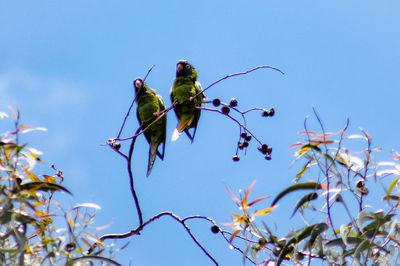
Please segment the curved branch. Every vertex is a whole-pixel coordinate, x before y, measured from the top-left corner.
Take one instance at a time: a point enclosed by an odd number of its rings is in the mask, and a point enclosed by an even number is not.
[[[190,219],[204,219],[211,222],[214,224],[216,223],[210,218],[202,216],[190,216],[182,219],[173,213],[171,212],[163,212],[154,216],[142,224],[137,228],[126,233],[120,234],[110,234],[104,235],[98,240],[102,242],[107,239],[120,239],[127,238],[134,235],[139,235],[144,228],[146,226],[156,220],[164,216],[169,216],[180,223],[185,229],[189,235],[192,239],[203,252],[218,266],[218,263],[212,256],[201,244],[193,234],[190,229],[185,222]],[[89,249],[89,254],[93,250],[94,246]]]
[[[241,75],[245,75],[251,72],[255,71],[259,69],[267,68],[272,69],[281,73],[282,74],[284,74],[284,72],[283,72],[279,69],[271,66],[267,66],[263,65],[264,66],[259,66],[247,71],[231,74],[228,75],[214,82],[204,89],[199,93],[195,96],[195,97],[202,93],[203,93],[211,87],[224,80],[232,77]]]
[[[72,260],[71,261],[69,265],[74,265],[76,261],[77,262],[83,260],[91,259],[104,261],[105,262],[113,264],[118,266],[122,266],[122,264],[120,264],[117,262],[111,259],[99,256],[91,255],[87,255],[89,256],[84,256],[76,258]]]

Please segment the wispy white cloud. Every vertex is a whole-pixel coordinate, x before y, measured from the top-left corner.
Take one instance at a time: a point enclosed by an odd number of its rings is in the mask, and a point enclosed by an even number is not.
[[[0,101],[1,105],[19,105],[17,106],[25,105],[29,108],[34,108],[39,111],[41,110],[56,109],[63,106],[72,104],[76,107],[84,104],[86,96],[85,93],[85,86],[60,77],[45,76],[35,74],[31,71],[19,68],[10,68],[0,72]]]

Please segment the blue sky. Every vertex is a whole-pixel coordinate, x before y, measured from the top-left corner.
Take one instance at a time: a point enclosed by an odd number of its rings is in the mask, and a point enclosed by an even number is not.
[[[225,189],[225,183],[235,192],[248,187],[257,178],[252,197],[276,194],[290,184],[300,165],[289,168],[294,154],[288,147],[301,138],[296,133],[302,130],[304,118],[312,112],[312,105],[318,110],[328,131],[336,131],[344,126],[346,118],[350,116],[350,129],[358,134],[358,127],[363,127],[373,136],[375,145],[383,147],[382,158],[388,158],[392,148],[400,151],[398,140],[400,125],[398,118],[400,46],[400,3],[396,1],[252,1],[99,1],[0,1],[0,111],[6,111],[9,105],[20,107],[24,124],[47,127],[48,132],[33,133],[25,139],[44,153],[44,160],[62,169],[66,179],[64,185],[75,194],[69,202],[94,202],[101,206],[96,225],[113,224],[103,233],[121,233],[136,227],[137,221],[124,161],[113,150],[100,145],[117,135],[124,116],[134,96],[132,82],[138,76],[144,76],[152,64],[156,65],[146,82],[170,103],[168,94],[175,74],[175,64],[180,59],[187,59],[197,68],[200,82],[205,86],[228,74],[247,70],[260,65],[270,65],[285,71],[285,76],[271,70],[259,70],[247,75],[226,80],[207,91],[206,96],[227,101],[234,96],[242,109],[257,107],[275,108],[277,114],[272,118],[261,118],[258,113],[248,114],[249,128],[261,139],[273,147],[272,161],[265,161],[257,150],[254,141],[239,163],[232,162],[238,135],[237,126],[230,120],[216,113],[203,112],[193,145],[184,135],[176,142],[167,141],[165,161],[157,160],[150,177],[146,178],[148,146],[144,138],[138,140],[134,153],[134,176],[145,219],[168,209],[181,217],[198,214],[214,218],[219,224],[230,221],[230,214],[236,211],[235,205]],[[116,257],[125,265],[204,265],[211,264],[178,224],[164,218],[146,228],[141,236],[132,238],[129,246]],[[210,233],[208,224],[193,222],[193,232],[222,265],[241,265],[241,254],[231,250],[221,238]],[[282,208],[273,214],[268,222],[287,225],[286,231],[301,224],[287,221],[288,215],[282,202]],[[138,127],[134,110],[128,120],[123,136],[131,136]],[[168,113],[168,141],[176,124],[175,115]]]

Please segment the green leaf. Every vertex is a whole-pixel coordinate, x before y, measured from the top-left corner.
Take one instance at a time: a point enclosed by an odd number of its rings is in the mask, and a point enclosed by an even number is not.
[[[35,190],[50,191],[54,191],[61,190],[71,195],[73,194],[68,190],[62,186],[57,184],[45,182],[32,182],[30,183],[26,183],[22,185],[19,186],[19,189],[22,190],[32,190],[37,191]]]
[[[337,238],[329,241],[325,244],[327,247],[332,246],[341,246],[345,244],[343,241],[343,238]],[[347,237],[347,244],[354,245],[356,245],[362,242],[363,240],[363,239],[356,237]]]
[[[340,227],[340,234],[343,240],[343,243],[346,245],[348,245],[348,241],[347,241],[350,230],[348,225],[342,224]]]
[[[320,234],[328,229],[328,225],[324,223],[320,223],[313,226],[314,227],[311,234],[310,240],[307,242],[306,247],[307,248],[308,248],[312,247],[316,239]]]
[[[322,185],[318,183],[311,182],[307,183],[302,183],[296,184],[287,188],[278,195],[274,200],[271,205],[272,206],[276,204],[280,199],[289,193],[290,193],[294,191],[301,190],[314,189],[314,190],[323,188],[322,187]]]
[[[362,252],[370,247],[370,241],[371,240],[367,239],[363,241],[356,247],[356,248],[354,252],[354,254],[353,256],[355,260],[359,262],[360,257]]]
[[[308,194],[298,201],[298,202],[290,218],[292,218],[298,209],[300,208],[306,203],[312,200],[314,200],[318,198],[318,194],[314,192]]]
[[[282,249],[280,253],[277,261],[277,265],[281,265],[280,264],[285,257],[289,252],[290,251],[290,247],[292,244],[296,244],[308,237],[311,236],[311,238],[309,242],[314,242],[317,236],[326,230],[327,230],[328,226],[326,223],[318,223],[320,224],[316,224],[306,227],[300,231],[295,234],[295,236],[290,239]]]

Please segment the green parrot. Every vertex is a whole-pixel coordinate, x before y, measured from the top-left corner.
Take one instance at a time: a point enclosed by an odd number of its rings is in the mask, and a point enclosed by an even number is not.
[[[176,77],[170,91],[171,100],[174,106],[174,110],[178,120],[178,124],[172,136],[172,142],[178,139],[182,132],[185,132],[189,139],[193,142],[201,112],[201,110],[195,107],[200,107],[205,97],[202,91],[201,85],[197,80],[197,71],[187,60],[180,60],[177,64]],[[191,135],[188,130],[194,128],[193,134]]]
[[[149,126],[146,131],[143,132],[147,140],[150,145],[148,164],[147,177],[149,176],[154,164],[155,159],[156,155],[163,160],[164,155],[165,151],[166,129],[166,115],[150,126],[149,125],[156,119],[159,113],[165,110],[165,104],[161,96],[156,94],[154,90],[149,87],[141,78],[137,78],[134,82],[135,91],[136,95],[137,109],[137,116],[142,129],[144,129]],[[158,150],[158,147],[163,143],[162,152],[161,154]]]

